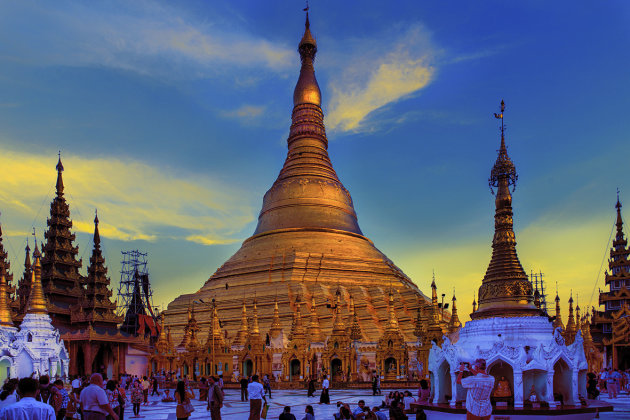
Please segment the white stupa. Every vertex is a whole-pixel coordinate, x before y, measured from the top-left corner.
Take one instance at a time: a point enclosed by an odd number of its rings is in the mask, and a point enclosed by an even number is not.
[[[491,188],[496,188],[496,208],[492,258],[479,291],[479,308],[471,314],[471,319],[461,330],[445,340],[441,347],[434,344],[429,354],[429,369],[432,373],[433,403],[448,403],[452,406],[466,398],[465,389],[456,384],[456,373],[461,362],[472,362],[480,357],[486,360],[487,372],[495,377],[496,384],[504,376],[512,392],[514,408],[523,407],[525,400],[545,402],[552,408],[557,406],[554,396],[561,397],[565,405],[580,405],[579,395],[586,396],[586,375],[588,367],[583,348],[582,335],[578,332],[574,342],[567,347],[559,327],[554,330],[551,320],[537,307],[532,287],[516,253],[510,187],[515,185],[517,178],[516,170],[507,153],[502,122],[501,146],[489,180]],[[499,118],[503,118],[504,102],[500,114],[494,114]]]
[[[37,376],[48,375],[52,378],[57,376],[66,377],[68,373],[69,360],[68,353],[57,329],[52,326],[47,310],[46,302],[41,283],[41,272],[40,253],[36,245],[33,256],[35,260],[33,267],[31,285],[26,314],[20,326],[19,331],[13,326],[11,315],[6,296],[6,282],[3,276],[0,280],[0,368],[4,359],[10,363],[9,376],[21,378],[33,375]]]

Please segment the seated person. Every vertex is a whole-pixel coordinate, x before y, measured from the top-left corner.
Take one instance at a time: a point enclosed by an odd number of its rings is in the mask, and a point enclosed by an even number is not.
[[[284,412],[280,414],[279,419],[280,420],[296,420],[296,417],[290,412],[291,408],[292,407],[286,406],[285,406],[283,411]]]
[[[404,394],[403,401],[402,399],[402,404],[404,404],[404,410],[406,411],[410,411],[411,409],[411,403],[415,403],[416,402],[409,391],[405,391]]]
[[[372,412],[376,415],[376,419],[379,420],[388,420],[387,417],[387,416],[384,412],[380,411],[379,407],[376,407],[376,406],[372,408]]]
[[[358,406],[352,411],[352,415],[353,415],[355,419],[362,419],[365,417],[364,413],[365,405],[365,401],[363,400],[359,400],[358,402]]]
[[[165,389],[163,395],[162,402],[173,402],[176,400],[170,395],[170,391],[169,389]]]
[[[389,416],[390,420],[408,420],[408,416],[404,414],[402,407],[403,406],[400,406],[396,400],[394,400],[391,405],[390,409],[389,410]]]

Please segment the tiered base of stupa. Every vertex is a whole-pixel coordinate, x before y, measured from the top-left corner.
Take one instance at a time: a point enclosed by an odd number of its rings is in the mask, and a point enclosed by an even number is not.
[[[462,362],[473,362],[480,358],[486,360],[487,373],[495,377],[495,392],[500,381],[502,390],[509,389],[508,394],[498,397],[494,392],[495,402],[500,401],[495,408],[494,414],[502,413],[512,418],[527,418],[554,415],[554,418],[593,418],[592,413],[606,410],[608,406],[584,406],[581,401],[586,397],[586,375],[588,367],[583,348],[581,333],[576,336],[574,343],[566,346],[559,329],[554,330],[547,317],[494,317],[469,321],[457,334],[445,340],[441,348],[434,344],[429,354],[429,369],[432,373],[432,403],[423,407],[429,418],[465,418],[466,389],[456,383],[457,372]]]
[[[314,297],[316,312],[325,339],[332,332],[333,312],[327,305],[334,303],[337,287],[341,290],[344,319],[350,314],[350,296],[354,300],[358,321],[363,333],[363,341],[376,343],[383,333],[388,320],[388,293],[391,287],[394,294],[396,315],[406,341],[415,342],[414,330],[418,306],[430,302],[414,283],[365,237],[357,234],[327,229],[293,229],[269,234],[257,235],[245,241],[239,251],[217,270],[198,292],[180,296],[168,305],[165,322],[170,325],[174,344],[181,341],[187,320],[187,311],[191,302],[202,300],[208,302],[215,299],[223,330],[227,330],[228,339],[235,337],[241,324],[241,311],[244,300],[249,311],[256,297],[260,330],[264,336],[271,326],[275,299],[277,298],[280,314],[280,323],[286,335],[290,332],[298,295],[302,303],[301,312],[306,325],[310,323],[312,301]],[[205,340],[210,317],[210,305],[195,305],[195,313]]]

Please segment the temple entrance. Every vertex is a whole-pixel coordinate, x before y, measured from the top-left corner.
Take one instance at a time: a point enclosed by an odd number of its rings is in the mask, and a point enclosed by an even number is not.
[[[439,385],[437,391],[438,399],[437,403],[447,403],[450,401],[452,392],[451,384],[450,365],[445,361],[443,361],[439,368],[437,373],[438,377]]]
[[[301,379],[300,378],[300,370],[301,364],[300,366],[300,361],[296,359],[292,359],[290,363],[290,367],[289,371],[290,377],[290,381],[297,380]]]
[[[252,375],[253,373],[253,362],[251,359],[247,359],[247,360],[243,362],[243,373],[245,377],[248,377]]]
[[[108,378],[112,378],[114,373],[113,358],[114,360],[113,352],[110,346],[100,346],[98,351],[93,361],[92,366],[92,372],[96,372],[101,373],[104,377]]]
[[[331,379],[335,382],[341,382],[343,378],[343,376],[342,363],[340,359],[336,358],[331,360]]]
[[[567,363],[563,359],[559,359],[554,366],[553,391],[553,396],[555,401],[559,401],[565,404],[572,404],[572,372]]]
[[[394,357],[390,357],[384,360],[384,366],[385,380],[394,380],[396,379],[398,375],[397,366],[397,362],[395,358]]]
[[[492,393],[491,398],[494,403],[499,402],[507,402],[511,405],[515,404],[513,398],[514,394],[513,373],[512,366],[500,359],[489,366],[487,373],[495,378],[495,385]]]
[[[77,370],[77,374],[81,376],[85,376],[86,375],[85,368],[85,359],[83,350],[82,346],[79,345],[77,351],[76,360],[75,365]]]
[[[316,354],[314,354],[312,359],[311,362],[310,368],[310,372],[309,372],[311,377],[316,378],[317,370],[318,359]]]

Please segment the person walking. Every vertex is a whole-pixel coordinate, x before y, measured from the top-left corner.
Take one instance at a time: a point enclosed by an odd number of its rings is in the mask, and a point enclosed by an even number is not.
[[[116,387],[119,395],[118,399],[119,405],[119,420],[124,420],[124,411],[127,399],[126,396],[126,391],[124,387],[117,383],[116,382]]]
[[[456,382],[468,390],[466,400],[467,420],[489,420],[492,412],[492,407],[490,399],[492,391],[494,387],[495,377],[486,374],[486,363],[485,359],[477,359],[472,367],[472,375],[462,379],[463,374],[463,370],[458,371]]]
[[[135,417],[138,417],[140,412],[140,406],[143,401],[143,396],[142,387],[140,381],[136,379],[130,386],[131,388],[131,402],[133,406],[133,412]]]
[[[149,393],[150,383],[147,378],[148,377],[144,376],[142,381],[143,401],[144,405],[148,405],[148,395]]]
[[[208,379],[208,404],[207,408],[210,412],[212,420],[221,420],[221,409],[223,406],[224,394],[219,382],[212,375]]]
[[[307,397],[314,397],[315,389],[316,391],[315,384],[315,379],[312,375],[308,383],[308,385]]]
[[[109,404],[116,414],[120,417],[119,399],[120,395],[117,389],[116,382],[113,380],[109,380],[106,385],[105,390],[108,398]]]
[[[157,377],[153,376],[152,381],[152,391],[151,396],[156,395],[160,396],[159,395],[159,385]]]
[[[191,406],[191,400],[195,395],[186,389],[186,383],[183,381],[179,381],[176,388],[175,395],[176,400],[177,404],[176,409],[176,416],[178,420],[187,420],[192,412],[194,410],[190,410]]]
[[[241,391],[241,401],[247,401],[248,399],[248,390],[247,390],[249,382],[247,378],[244,376],[239,380]]]
[[[271,399],[271,388],[269,376],[266,374],[263,379],[264,391],[265,389],[265,395],[268,391],[269,394],[269,398]]]
[[[66,413],[70,398],[68,392],[65,390],[63,380],[59,379],[52,384],[56,387],[60,396],[60,407],[58,411],[56,416],[57,420],[62,420],[66,418]]]
[[[327,375],[323,375],[322,387],[322,391],[320,397],[320,404],[324,403],[325,404],[330,404],[329,387],[329,380],[327,379]]]
[[[260,420],[261,416],[262,404],[263,399],[266,405],[267,402],[265,396],[264,389],[262,385],[258,382],[259,378],[258,375],[252,375],[252,382],[248,386],[247,391],[249,395],[250,405],[250,409],[249,420]]]
[[[103,387],[103,379],[100,373],[93,373],[90,378],[90,385],[81,391],[80,398],[80,402],[82,409],[83,420],[105,420],[108,414],[110,415],[113,420],[119,420],[118,416],[110,406],[107,395]]]
[[[52,406],[36,400],[35,397],[38,391],[39,385],[38,381],[32,378],[27,377],[21,379],[18,383],[18,392],[20,396],[20,401],[5,407],[0,411],[0,420],[28,419],[31,420],[55,420],[55,412]]]

